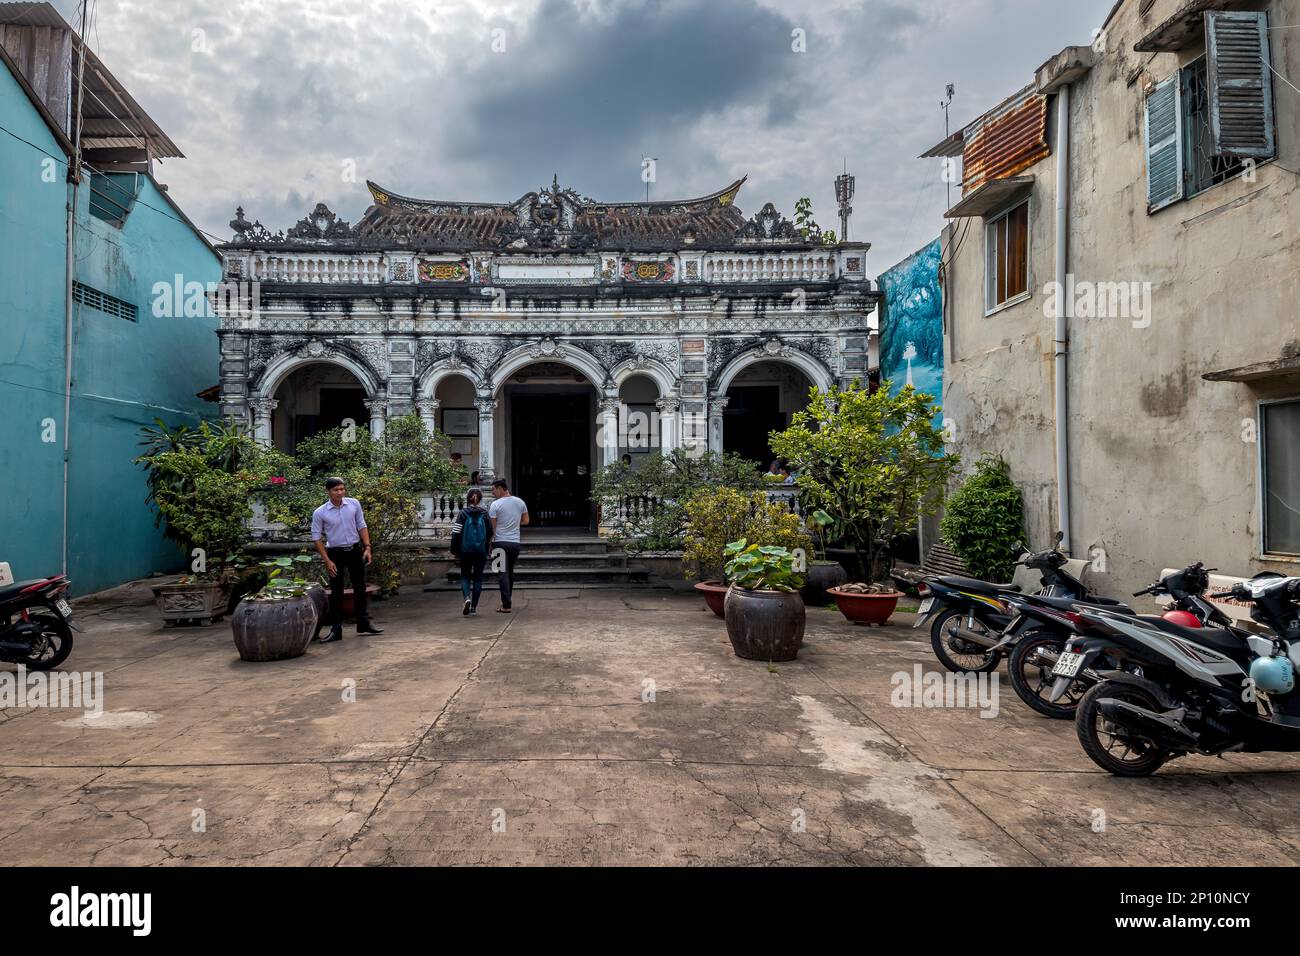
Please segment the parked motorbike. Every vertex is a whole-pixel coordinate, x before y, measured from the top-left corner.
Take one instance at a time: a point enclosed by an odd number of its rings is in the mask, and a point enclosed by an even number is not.
[[[71,652],[73,645],[73,628],[72,609],[63,596],[71,584],[64,575],[49,578],[29,580],[0,587],[0,660],[20,664],[31,670],[48,670],[61,664]]]
[[[1098,766],[1118,776],[1144,776],[1156,772],[1167,760],[1191,753],[1214,755],[1229,752],[1300,752],[1300,694],[1295,669],[1300,660],[1300,578],[1266,574],[1209,597],[1250,601],[1252,619],[1272,630],[1263,636],[1234,625],[1190,628],[1156,616],[1127,617],[1102,610],[1079,608],[1080,619],[1094,626],[1099,635],[1072,639],[1054,669],[1061,680],[1072,680],[1103,653],[1124,663],[1126,670],[1101,672],[1102,681],[1086,692],[1076,712],[1076,732],[1085,751]]]
[[[1052,671],[1070,638],[1086,635],[1091,627],[1078,616],[1077,608],[1082,605],[1095,606],[1118,614],[1135,615],[1133,609],[1121,602],[1056,598],[1024,595],[1005,599],[1014,611],[1034,620],[1035,624],[1021,633],[1008,659],[1008,675],[1014,691],[1030,708],[1045,716],[1058,719],[1073,719],[1079,702],[1088,689],[1099,681],[1097,669],[1123,669],[1101,654],[1095,665],[1059,687]],[[1231,621],[1202,596],[1209,584],[1208,571],[1198,562],[1180,571],[1169,575],[1133,596],[1168,594],[1174,599],[1164,618],[1191,628],[1213,623],[1220,626]]]
[[[922,599],[914,627],[921,627],[931,620],[931,644],[937,658],[949,671],[975,673],[992,672],[1021,634],[1036,622],[1016,612],[1006,603],[1006,597],[1023,595],[1020,588],[1012,584],[998,584],[960,576],[941,576],[922,583],[918,589]],[[1014,563],[1040,572],[1041,595],[1087,599],[1090,589],[1063,569],[1068,559],[1058,548],[1064,534],[1058,532],[1052,548],[1033,554],[1021,545],[1017,545],[1018,560]]]

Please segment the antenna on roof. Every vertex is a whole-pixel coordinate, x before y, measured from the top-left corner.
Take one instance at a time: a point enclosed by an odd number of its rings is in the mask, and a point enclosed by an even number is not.
[[[945,114],[945,141],[950,135],[949,109],[955,95],[955,85],[951,83],[946,85],[946,100],[940,104]],[[947,208],[951,208],[951,182],[947,182]],[[945,177],[947,180],[951,177]]]

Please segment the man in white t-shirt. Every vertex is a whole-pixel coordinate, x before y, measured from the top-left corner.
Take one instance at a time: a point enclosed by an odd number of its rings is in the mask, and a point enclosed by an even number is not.
[[[520,528],[529,524],[529,516],[527,507],[523,500],[511,494],[505,481],[498,478],[492,485],[493,501],[489,507],[488,512],[493,531],[493,563],[498,570],[501,599],[500,613],[510,613],[515,563],[519,554],[521,541]]]

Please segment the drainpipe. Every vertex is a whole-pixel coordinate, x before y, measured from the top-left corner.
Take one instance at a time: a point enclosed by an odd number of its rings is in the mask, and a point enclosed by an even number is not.
[[[1054,338],[1055,418],[1056,477],[1058,495],[1058,527],[1064,534],[1060,548],[1070,554],[1071,536],[1068,453],[1068,329],[1067,320],[1068,306],[1065,301],[1068,265],[1070,170],[1070,86],[1067,82],[1059,87],[1057,97],[1055,228],[1055,279],[1058,291]]]
[[[70,430],[70,421],[73,378],[73,295],[74,287],[76,223],[78,188],[81,178],[81,150],[84,92],[85,56],[85,36],[87,16],[87,0],[81,0],[81,29],[76,38],[79,46],[77,79],[78,89],[73,118],[75,125],[73,132],[73,154],[70,158],[66,240],[65,283],[65,356],[63,435],[62,527],[61,574],[68,575],[69,538]]]

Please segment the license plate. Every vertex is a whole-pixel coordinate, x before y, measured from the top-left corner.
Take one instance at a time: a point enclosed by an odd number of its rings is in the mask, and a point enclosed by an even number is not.
[[[62,599],[56,599],[54,603],[59,612],[66,618],[71,618],[72,614],[72,609],[68,602]]]
[[[919,606],[918,614],[924,615],[928,613],[936,600],[933,598],[927,598],[923,600]]]
[[[1066,653],[1061,654],[1052,672],[1054,676],[1071,678],[1076,677],[1083,664],[1084,655],[1076,653]]]

